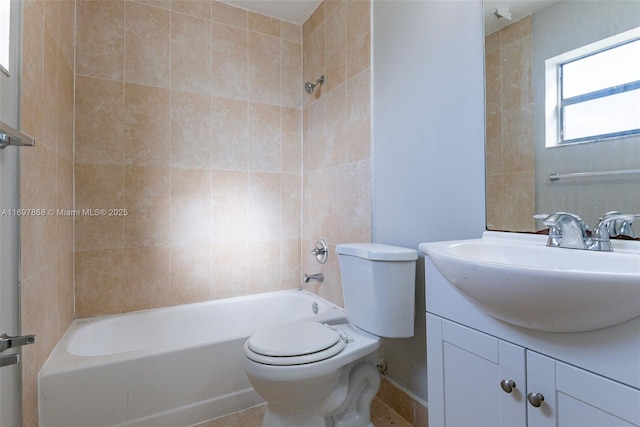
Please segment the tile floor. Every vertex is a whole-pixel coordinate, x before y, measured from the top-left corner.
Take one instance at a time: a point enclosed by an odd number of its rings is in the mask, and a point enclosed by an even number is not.
[[[265,406],[261,405],[246,410],[229,415],[199,425],[196,427],[259,427],[261,423]],[[375,427],[412,427],[412,425],[379,399],[375,398],[372,405],[372,422]]]

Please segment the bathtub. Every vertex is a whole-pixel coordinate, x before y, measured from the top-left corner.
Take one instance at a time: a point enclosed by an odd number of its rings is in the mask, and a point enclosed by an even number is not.
[[[74,320],[45,363],[38,377],[39,420],[42,427],[144,426],[162,427],[190,426],[261,403],[262,399],[253,390],[244,373],[242,345],[249,336],[259,328],[296,319],[308,318],[328,323],[343,322],[344,310],[305,290],[290,290],[102,317]]]

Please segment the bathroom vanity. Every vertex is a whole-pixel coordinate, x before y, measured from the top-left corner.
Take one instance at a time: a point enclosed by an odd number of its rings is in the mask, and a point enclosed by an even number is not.
[[[499,321],[501,307],[490,316],[492,307],[466,294],[446,279],[429,255],[430,244],[420,244],[420,252],[425,255],[429,421],[430,427],[479,426],[640,426],[640,317],[634,317],[621,323],[593,330],[573,331],[593,327],[580,322],[563,332],[548,332],[562,327],[562,322],[538,322],[533,317],[536,311],[545,311],[543,307],[529,312],[528,300],[535,306],[537,297],[531,296],[520,301],[523,315],[518,318],[518,307]],[[531,244],[549,251],[567,251],[567,249],[544,247],[546,236],[518,235],[507,233],[486,232],[480,241],[494,239],[499,246],[501,239],[513,240],[521,237]],[[516,283],[518,275],[499,277],[502,273],[498,271],[491,282],[504,280],[505,288],[494,295],[497,300],[517,297],[524,287]],[[585,302],[580,288],[566,293],[558,292],[557,298],[570,310]],[[625,244],[623,252],[635,253],[630,269],[632,281],[640,274],[640,247]],[[640,281],[636,281],[637,291],[632,288],[628,298],[640,307]],[[604,263],[614,261],[615,252],[601,255]],[[459,278],[463,281],[471,280],[476,271],[470,270]],[[593,316],[598,317],[599,311],[616,310],[616,306],[593,309]],[[525,323],[530,312],[532,317],[530,327]],[[563,252],[550,252],[562,256]]]

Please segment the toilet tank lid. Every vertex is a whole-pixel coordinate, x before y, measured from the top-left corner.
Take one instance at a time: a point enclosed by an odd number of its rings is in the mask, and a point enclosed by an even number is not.
[[[349,243],[347,244],[341,244],[336,246],[336,253],[340,255],[346,255],[360,257],[368,260],[383,261],[412,261],[418,258],[418,250],[401,247],[377,243]]]

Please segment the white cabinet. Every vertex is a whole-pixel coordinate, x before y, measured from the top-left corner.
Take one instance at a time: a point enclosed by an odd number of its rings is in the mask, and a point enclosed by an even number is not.
[[[526,352],[527,376],[527,392],[544,396],[541,406],[537,408],[527,404],[528,426],[565,426],[588,427],[640,426],[640,390],[630,387],[529,350]]]
[[[429,427],[469,427],[524,426],[595,427],[640,426],[640,391],[564,363],[497,338],[428,313],[427,320],[428,381]]]
[[[500,426],[517,427],[526,425],[526,416],[524,404],[525,362],[525,349],[500,340],[496,338],[453,323],[427,313],[427,338],[429,423],[430,427],[445,426]],[[509,393],[502,391],[500,383],[503,379],[514,381],[513,391]]]

